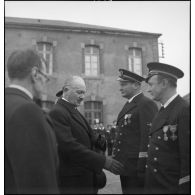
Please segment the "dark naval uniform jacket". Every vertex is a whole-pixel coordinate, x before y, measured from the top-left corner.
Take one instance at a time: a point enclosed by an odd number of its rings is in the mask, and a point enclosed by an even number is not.
[[[148,152],[148,157],[147,161],[146,170],[145,193],[154,194],[160,193],[165,194],[174,194],[178,193],[185,194],[190,192],[190,178],[189,174],[190,168],[190,126],[189,105],[178,95],[164,110],[159,112],[154,119],[151,128],[149,135],[150,137]]]
[[[135,96],[133,100],[129,104],[129,102],[126,103],[121,111],[118,116],[117,121],[117,135],[114,146],[113,151],[113,158],[121,162],[125,166],[123,175],[126,176],[134,174],[137,175],[137,171],[143,179],[145,168],[145,166],[147,155],[148,135],[151,122],[158,109],[156,104],[150,99],[146,97],[142,94]],[[136,163],[131,163],[133,158],[133,161]]]
[[[92,150],[94,146],[98,147],[97,144],[97,140],[91,128],[84,117],[80,113],[72,104],[62,99],[59,99],[54,107],[50,112],[50,115],[53,120],[55,128],[56,135],[58,143],[59,155],[60,162],[59,173],[59,186],[62,193],[78,193],[76,194],[85,193],[94,193],[98,190],[93,186],[95,185],[94,174],[96,173],[100,173],[105,163],[105,156],[97,153]]]

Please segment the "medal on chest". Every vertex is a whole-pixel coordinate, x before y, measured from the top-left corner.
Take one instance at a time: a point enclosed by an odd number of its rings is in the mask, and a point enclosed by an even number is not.
[[[168,132],[169,126],[167,125],[163,127],[164,137],[164,141],[168,141],[167,130]]]
[[[170,128],[169,128],[172,134],[170,137],[174,142],[177,138],[177,135],[176,137],[175,133],[177,129],[177,125],[170,125]]]
[[[131,120],[132,114],[125,114],[124,119],[124,121],[123,125],[125,126],[130,123],[131,123]]]
[[[175,135],[175,133],[177,129],[177,125],[168,125],[164,126],[162,130],[163,130],[164,136],[164,141],[168,141],[169,138],[173,141],[175,141],[177,139],[177,135]],[[168,131],[168,130],[170,131],[171,135],[168,139],[167,133]]]

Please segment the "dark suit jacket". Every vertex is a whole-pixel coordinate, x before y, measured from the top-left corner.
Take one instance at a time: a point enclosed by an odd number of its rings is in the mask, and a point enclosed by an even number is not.
[[[190,192],[189,189],[190,183],[189,179],[190,169],[190,118],[189,105],[178,95],[165,109],[164,111],[158,113],[154,119],[150,132],[150,139],[149,144],[147,165],[146,174],[146,184],[145,188],[147,193],[155,193],[172,194],[181,193],[185,194]],[[175,130],[175,137],[173,140],[173,130]]]
[[[114,146],[113,157],[125,165],[125,171],[122,175],[128,175],[134,177],[133,175],[137,175],[137,170],[141,176],[142,174],[142,179],[145,170],[145,166],[147,154],[148,135],[151,122],[158,109],[156,104],[150,99],[146,97],[141,93],[134,98],[131,102],[127,102],[119,114],[117,120],[117,137]]]
[[[50,125],[39,107],[23,92],[17,89],[13,88],[6,88],[5,91],[5,193],[23,194],[34,193],[47,193],[45,194],[54,193],[59,193],[57,185],[57,179],[56,175],[57,171],[57,162],[58,158],[57,151],[57,147],[54,133]]]
[[[59,172],[60,176],[60,182],[59,184],[63,193],[93,193],[93,182],[94,172],[100,172],[104,166],[105,160],[105,156],[99,154],[93,151],[92,150],[96,140],[92,130],[85,119],[75,107],[72,104],[60,98],[52,110],[51,109],[50,115],[53,120],[55,126],[55,130],[58,142],[59,148],[60,168]]]

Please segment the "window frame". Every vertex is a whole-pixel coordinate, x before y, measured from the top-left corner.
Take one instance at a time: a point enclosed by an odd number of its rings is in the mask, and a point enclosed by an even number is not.
[[[86,44],[83,49],[83,64],[84,64],[83,68],[83,72],[86,77],[98,77],[101,73],[101,62],[100,60],[101,50],[99,45]],[[97,67],[95,69],[96,73],[94,75],[93,72],[92,61],[92,57],[96,57],[97,59],[96,65]],[[89,73],[86,73],[86,59],[87,55],[89,58]],[[88,48],[90,48],[90,52],[86,52],[87,47]],[[94,52],[94,51],[96,48],[98,52]],[[92,51],[93,48],[93,53]]]
[[[84,104],[84,115],[89,123],[91,124],[89,125],[93,125],[94,123],[94,119],[97,119],[98,118],[100,123],[103,123],[103,102],[99,100],[87,100],[89,101],[85,101]],[[85,115],[90,113],[91,117],[90,118],[91,122],[90,122],[88,117]],[[86,104],[88,103],[92,104],[90,106],[90,108],[86,108]],[[94,103],[96,103],[100,104],[96,107],[95,106],[96,104]],[[97,116],[98,115],[100,116]]]
[[[142,48],[136,47],[129,47],[128,50],[127,56],[128,70],[133,72],[141,76],[143,75],[143,53]],[[135,62],[137,59],[141,60],[140,61],[139,70],[140,68],[139,74],[136,70],[135,72],[136,62]],[[136,52],[137,50],[140,54],[140,55],[139,59],[136,55]],[[133,55],[130,54],[130,53],[132,49]],[[130,64],[130,60],[132,61]],[[131,65],[131,69],[130,67]]]
[[[38,52],[43,58],[45,63],[42,64],[48,63],[47,62],[46,56],[49,54],[49,64],[46,65],[48,65],[48,69],[47,67],[44,67],[45,70],[44,70],[48,75],[52,75],[53,73],[53,44],[49,42],[43,41],[38,41],[36,44],[36,49]],[[39,45],[40,43],[43,47],[43,50],[41,50],[39,49]],[[51,50],[47,51],[47,45],[49,45],[50,49]]]

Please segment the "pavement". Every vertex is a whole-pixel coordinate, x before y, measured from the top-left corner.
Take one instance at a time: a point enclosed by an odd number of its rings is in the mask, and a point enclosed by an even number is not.
[[[107,178],[107,182],[106,186],[98,191],[98,194],[122,194],[121,186],[120,182],[120,178],[119,175],[115,175],[110,172],[106,170],[102,170],[105,172]]]

